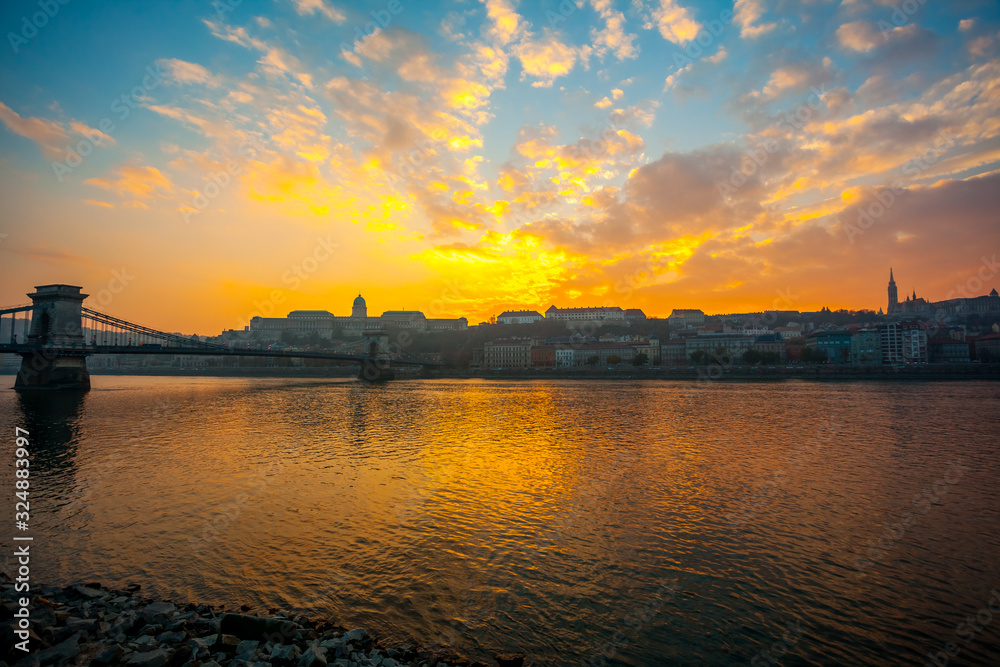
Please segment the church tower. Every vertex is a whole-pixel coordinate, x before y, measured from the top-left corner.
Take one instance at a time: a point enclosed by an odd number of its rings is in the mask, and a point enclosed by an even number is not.
[[[890,278],[888,286],[888,305],[887,314],[891,315],[896,313],[898,306],[898,297],[897,288],[894,279],[892,270],[890,267]]]

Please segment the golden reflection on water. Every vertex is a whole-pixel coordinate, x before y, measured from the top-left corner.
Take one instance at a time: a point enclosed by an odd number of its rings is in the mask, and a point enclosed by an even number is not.
[[[380,632],[388,639],[452,643],[488,659],[491,650],[520,649],[539,657],[535,664],[560,664],[562,656],[588,659],[624,626],[628,631],[615,656],[628,664],[660,664],[669,658],[707,665],[749,660],[788,620],[803,619],[811,633],[795,648],[803,661],[863,664],[880,655],[919,656],[929,637],[947,636],[954,626],[953,612],[976,599],[980,585],[1000,581],[996,432],[1000,432],[1000,395],[995,384],[713,383],[695,391],[686,383],[410,381],[371,387],[354,381],[95,377],[95,391],[76,397],[37,401],[2,393],[4,428],[21,419],[37,432],[35,482],[43,504],[36,523],[47,546],[39,570],[52,580],[97,579],[113,585],[135,581],[165,597],[230,604],[305,609]],[[913,497],[958,459],[971,471],[862,577],[854,562],[909,506]],[[683,585],[639,628],[627,624],[675,579]],[[968,651],[974,659],[996,655],[997,641],[983,639]]]

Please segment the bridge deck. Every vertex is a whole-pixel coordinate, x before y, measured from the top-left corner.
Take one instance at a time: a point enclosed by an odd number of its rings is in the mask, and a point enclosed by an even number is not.
[[[89,356],[99,354],[172,355],[189,355],[235,357],[260,357],[321,359],[356,363],[373,362],[381,362],[393,365],[410,365],[431,367],[442,366],[441,362],[411,358],[394,358],[387,356],[372,357],[316,351],[284,351],[215,347],[145,346],[128,346],[89,345],[77,347],[46,347],[28,344],[0,344],[0,353],[13,353],[22,354],[37,351],[44,351],[56,356]]]

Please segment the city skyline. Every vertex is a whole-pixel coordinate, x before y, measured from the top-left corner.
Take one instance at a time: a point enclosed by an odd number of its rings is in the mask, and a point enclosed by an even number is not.
[[[109,4],[98,8],[62,4],[41,22],[37,3],[7,3],[0,12],[8,43],[0,56],[0,190],[7,207],[0,248],[10,279],[1,286],[3,303],[21,303],[26,285],[66,283],[112,294],[104,309],[134,321],[198,332],[231,329],[270,302],[280,312],[324,308],[364,292],[373,303],[477,322],[508,309],[614,304],[665,317],[675,307],[717,313],[786,308],[885,309],[885,271],[893,266],[902,291],[942,298],[978,277],[1000,243],[997,102],[992,92],[1000,75],[1000,12],[994,3],[895,4],[863,1],[809,5],[792,17],[766,2],[519,3],[502,0],[465,3],[282,1],[201,4]]]

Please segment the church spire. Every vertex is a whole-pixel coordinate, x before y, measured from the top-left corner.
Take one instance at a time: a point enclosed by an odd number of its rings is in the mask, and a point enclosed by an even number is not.
[[[887,313],[891,315],[896,313],[898,306],[898,301],[897,288],[894,279],[892,268],[890,268],[890,280],[888,286],[888,304]]]

